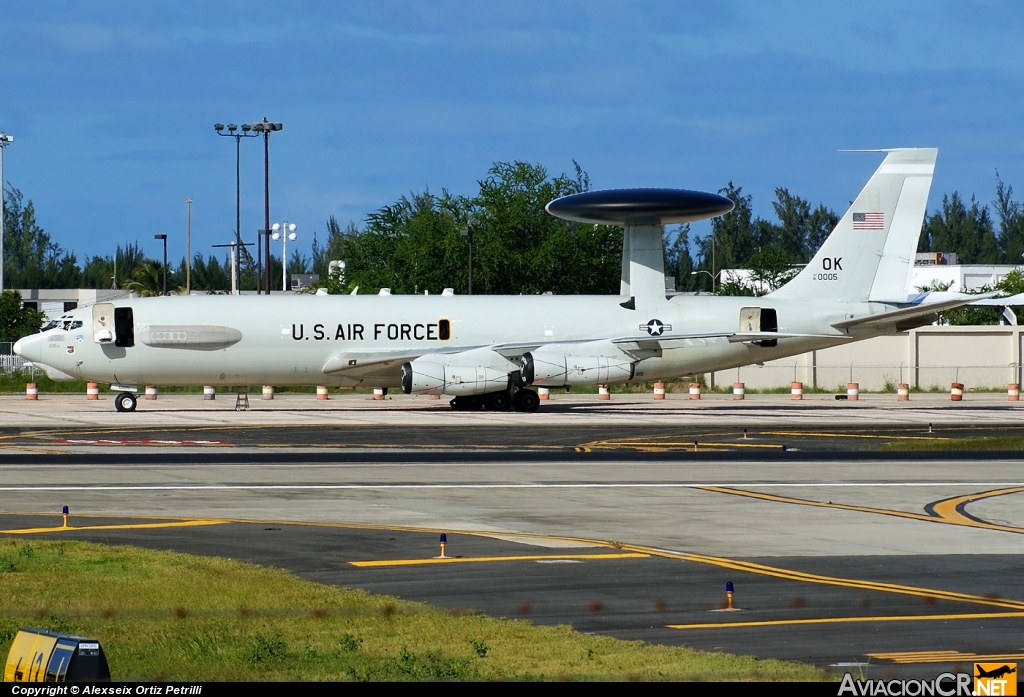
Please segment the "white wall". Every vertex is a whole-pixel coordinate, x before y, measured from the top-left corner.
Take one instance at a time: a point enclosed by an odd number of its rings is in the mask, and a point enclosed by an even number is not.
[[[936,386],[947,390],[953,381],[963,382],[967,388],[1005,388],[1009,382],[1021,382],[1022,326],[929,326],[901,333],[843,345],[766,363],[763,367],[751,366],[715,373],[710,377],[717,386],[743,381],[749,388],[787,387],[791,381],[799,381],[808,386],[832,389],[851,381],[860,383],[862,390],[880,390],[888,383],[904,382],[925,389]]]

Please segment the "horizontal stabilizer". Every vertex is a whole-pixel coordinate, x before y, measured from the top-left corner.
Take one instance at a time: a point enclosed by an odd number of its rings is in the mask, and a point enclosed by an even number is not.
[[[1000,298],[986,298],[968,303],[969,306],[1000,307],[1015,307],[1024,306],[1024,293],[1014,295]]]
[[[835,322],[831,325],[838,329],[846,329],[857,326],[876,326],[891,325],[937,313],[943,311],[969,305],[976,301],[990,298],[996,293],[990,293],[982,295],[967,296],[936,302],[916,304],[910,307]]]

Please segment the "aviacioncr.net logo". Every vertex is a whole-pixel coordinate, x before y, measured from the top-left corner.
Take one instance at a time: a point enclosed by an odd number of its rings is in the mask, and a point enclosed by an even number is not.
[[[970,697],[975,694],[972,690],[972,675],[965,673],[942,673],[933,680],[907,679],[879,680],[855,680],[850,673],[845,673],[838,692],[838,696],[849,695],[860,697],[874,697],[883,695],[891,697]]]

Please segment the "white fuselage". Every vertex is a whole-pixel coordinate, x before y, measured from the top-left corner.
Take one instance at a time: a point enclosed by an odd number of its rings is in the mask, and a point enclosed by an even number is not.
[[[630,310],[621,306],[625,298],[617,296],[317,296],[313,295],[207,296],[122,299],[112,305],[131,309],[135,341],[130,347],[95,340],[93,310],[88,306],[65,313],[58,327],[22,339],[16,348],[20,355],[74,379],[126,385],[307,385],[399,387],[401,361],[365,370],[323,372],[330,359],[350,352],[439,353],[452,354],[479,348],[492,366],[516,370],[515,356],[501,355],[485,347],[513,344],[538,345],[598,341],[612,337],[649,337],[646,325],[653,319],[664,325],[663,334],[708,334],[737,332],[742,307],[772,308],[777,312],[779,332],[817,334],[814,338],[782,338],[775,347],[730,342],[724,338],[665,340],[657,350],[637,353],[633,382],[664,379],[758,363],[875,335],[878,330],[852,336],[830,327],[832,322],[880,311],[884,305],[762,298],[677,295]],[[173,337],[191,327],[218,328],[236,338],[227,346],[187,346],[158,341],[161,336]],[[450,338],[441,339],[440,321],[449,320]]]

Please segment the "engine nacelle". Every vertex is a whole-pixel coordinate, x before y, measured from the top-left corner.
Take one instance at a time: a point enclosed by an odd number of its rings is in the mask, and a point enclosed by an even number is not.
[[[549,386],[586,386],[622,382],[633,379],[635,364],[628,356],[577,356],[556,352],[539,350],[523,354],[521,361],[521,376],[526,385]]]
[[[425,356],[402,365],[402,391],[407,394],[423,394],[472,395],[509,390],[510,382],[509,373],[487,367],[446,365],[428,359],[438,357]]]

